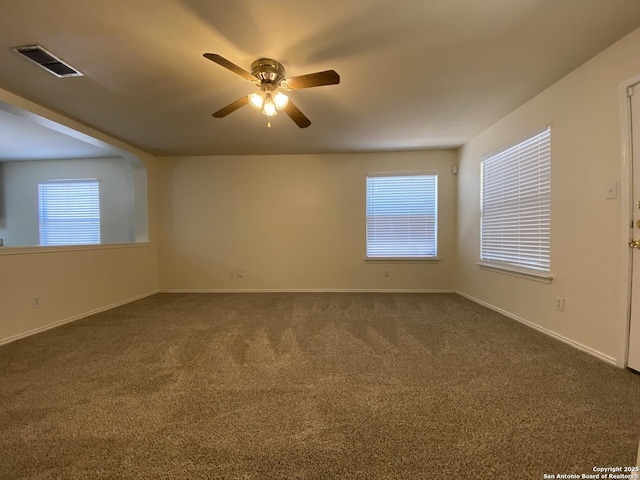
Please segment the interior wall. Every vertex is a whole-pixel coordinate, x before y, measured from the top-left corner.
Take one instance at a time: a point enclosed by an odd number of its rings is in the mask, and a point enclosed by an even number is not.
[[[101,244],[135,242],[134,180],[132,166],[123,158],[107,158],[102,159],[47,160],[37,161],[15,161],[3,162],[4,178],[3,187],[6,207],[4,239],[5,246],[30,246],[39,245],[38,186],[38,181],[49,180],[78,179],[88,178],[100,181]]]
[[[4,166],[3,162],[0,162],[0,241],[0,245],[4,245],[4,239],[6,236],[6,199],[4,175]]]
[[[163,158],[159,165],[159,235],[160,287],[166,290],[359,290],[453,290],[455,269],[456,207],[456,179],[451,170],[457,159],[456,151],[423,151],[395,153],[268,156],[228,156]],[[365,262],[365,179],[367,173],[404,173],[438,173],[438,234],[439,262]]]
[[[29,253],[19,254],[4,254],[0,256],[0,290],[2,298],[0,305],[0,342],[21,336],[26,333],[72,319],[122,303],[155,291],[157,281],[155,267],[156,257],[154,249],[148,245],[126,247]],[[32,309],[32,300],[38,296],[40,306]]]
[[[625,280],[622,274],[628,238],[623,234],[622,209],[620,198],[606,199],[609,186],[614,183],[621,187],[621,118],[619,98],[621,83],[640,72],[640,30],[636,30],[470,141],[461,149],[458,192],[458,279],[459,291],[557,334],[601,354],[611,361],[619,360],[623,342],[623,325],[626,307],[621,300]],[[479,261],[480,225],[480,161],[489,153],[530,136],[547,124],[551,124],[552,186],[551,242],[551,269],[554,279],[551,285],[480,269],[475,263]],[[565,312],[555,311],[555,296],[565,297]]]
[[[132,245],[101,245],[86,247],[36,248],[32,249],[4,247],[0,248],[0,343],[11,340],[32,332],[153,293],[158,289],[157,251],[156,242],[156,159],[119,141],[6,91],[0,88],[0,105],[7,105],[24,110],[33,116],[46,119],[91,137],[105,147],[114,146],[124,155],[129,156],[145,167],[145,172],[135,177],[139,181],[145,177],[148,190],[145,199],[138,199],[141,205],[148,205],[149,242]],[[37,296],[40,300],[40,308],[32,308],[32,299]],[[146,217],[142,223],[147,224]]]

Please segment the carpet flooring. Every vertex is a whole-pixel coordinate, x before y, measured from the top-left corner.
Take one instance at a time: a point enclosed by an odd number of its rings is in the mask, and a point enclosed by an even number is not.
[[[454,294],[307,293],[252,293],[248,294],[160,294],[0,347],[0,479],[365,479],[542,479],[544,474],[589,474],[594,468],[634,465],[640,430],[640,376],[618,369]]]

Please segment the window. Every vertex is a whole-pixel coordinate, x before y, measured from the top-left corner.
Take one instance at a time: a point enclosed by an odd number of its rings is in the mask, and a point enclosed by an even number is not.
[[[38,183],[39,217],[39,229],[40,245],[64,245],[99,244],[101,240],[100,229],[100,210],[99,181],[88,179],[81,180],[42,181]]]
[[[383,258],[435,258],[437,254],[437,175],[407,175],[375,176],[367,176],[366,201],[367,233],[366,237],[367,249],[366,254],[368,259]]]
[[[550,128],[544,132],[488,158],[482,162],[481,215],[481,262],[493,266],[545,276],[550,270],[550,219],[551,199],[550,176]]]

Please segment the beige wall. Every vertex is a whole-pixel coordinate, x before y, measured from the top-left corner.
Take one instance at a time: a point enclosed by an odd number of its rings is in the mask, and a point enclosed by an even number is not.
[[[361,289],[454,290],[456,222],[456,177],[450,172],[458,157],[455,151],[423,151],[398,153],[272,156],[238,156],[163,158],[159,163],[159,207],[160,285],[162,289],[244,290],[255,289]],[[439,263],[393,263],[365,262],[365,174],[381,172],[416,172],[437,173],[439,177]],[[243,270],[243,278],[231,278],[231,271]]]
[[[94,246],[84,249],[75,249],[67,247],[26,249],[1,247],[0,252],[0,343],[36,330],[44,328],[157,291],[158,284],[156,232],[155,177],[156,159],[103,134],[0,89],[0,102],[19,108],[91,136],[108,146],[115,145],[126,158],[145,166],[148,185],[150,243],[128,246]],[[32,309],[31,299],[35,296],[41,297],[41,308]],[[147,219],[140,219],[136,211],[136,222],[146,228]],[[137,204],[146,204],[146,199],[138,199]]]
[[[16,336],[130,300],[156,290],[155,248],[147,245],[115,248],[104,247],[96,249],[0,255],[0,289],[2,300],[0,304],[0,342]],[[31,302],[33,296],[39,296],[41,307],[33,310]]]
[[[632,33],[560,81],[466,144],[460,153],[458,237],[458,290],[598,352],[612,360],[619,360],[623,342],[624,303],[622,299],[624,262],[627,238],[623,233],[621,199],[606,200],[608,184],[621,181],[621,140],[619,92],[621,83],[640,72],[640,29]],[[480,161],[486,154],[538,131],[551,123],[552,173],[552,207],[551,270],[555,278],[550,285],[479,269],[480,189]],[[565,312],[555,311],[555,296],[565,296]]]
[[[0,161],[0,239],[4,239],[6,236],[6,223],[7,225],[6,216],[6,188],[4,178],[5,178],[4,169],[4,163]]]
[[[77,179],[87,178],[96,179],[100,182],[100,203],[101,243],[125,243],[135,241],[134,192],[133,168],[125,158],[107,158],[105,159],[82,159],[3,162],[3,184],[0,189],[3,194],[4,214],[3,220],[4,229],[0,228],[0,237],[4,237],[4,246],[31,246],[39,244],[38,188],[38,182],[44,180]]]

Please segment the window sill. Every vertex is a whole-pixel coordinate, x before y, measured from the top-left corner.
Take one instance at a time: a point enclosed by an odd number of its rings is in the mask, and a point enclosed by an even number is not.
[[[537,272],[516,267],[512,267],[490,263],[482,262],[477,263],[480,269],[491,271],[498,273],[514,276],[526,279],[549,284],[553,281],[553,275],[550,273]]]
[[[39,254],[48,253],[93,250],[119,249],[132,248],[141,248],[150,246],[149,242],[137,242],[135,243],[121,243],[107,244],[85,245],[51,246],[6,246],[0,247],[0,256],[7,255]]]
[[[365,262],[368,263],[439,263],[440,259],[437,257],[374,257],[370,258],[365,256]]]

